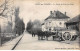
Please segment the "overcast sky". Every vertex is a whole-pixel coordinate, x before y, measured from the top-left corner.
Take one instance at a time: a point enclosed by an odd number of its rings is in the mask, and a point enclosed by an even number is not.
[[[43,20],[49,16],[50,14],[51,9],[52,11],[57,10],[61,11],[63,14],[66,10],[67,14],[67,16],[72,17],[70,18],[77,16],[79,13],[79,0],[76,0],[76,2],[73,0],[58,0],[54,1],[50,0],[45,1],[45,0],[44,1],[40,0],[39,1],[35,0],[31,1],[32,0],[15,0],[14,4],[15,2],[15,6],[19,6],[20,8],[20,15],[19,16],[24,19],[24,21],[27,25],[27,23],[30,19],[33,20],[38,19],[42,21]],[[34,5],[37,3],[41,3],[42,4],[46,3],[57,4],[57,3],[60,4],[74,4],[72,5]]]

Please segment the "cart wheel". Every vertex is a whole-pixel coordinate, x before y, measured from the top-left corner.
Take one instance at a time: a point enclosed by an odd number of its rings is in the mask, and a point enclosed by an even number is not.
[[[71,40],[72,38],[72,37],[69,32],[65,32],[62,36],[62,39],[65,40]]]

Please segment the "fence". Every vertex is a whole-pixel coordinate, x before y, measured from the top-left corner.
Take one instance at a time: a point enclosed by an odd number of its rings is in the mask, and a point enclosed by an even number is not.
[[[11,40],[16,37],[15,34],[11,33],[0,33],[0,46],[3,46],[1,45],[10,40]]]

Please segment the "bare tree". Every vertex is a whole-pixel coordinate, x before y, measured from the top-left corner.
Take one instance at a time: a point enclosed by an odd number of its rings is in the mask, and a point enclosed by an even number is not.
[[[7,9],[6,4],[7,4],[6,0],[5,1],[4,3],[0,5],[0,16],[5,16],[3,14],[6,9]],[[1,24],[0,26],[0,47],[2,45],[2,41],[1,34]]]
[[[13,10],[14,10],[13,5],[10,5],[13,4],[13,3],[10,2],[10,0],[4,0],[4,3],[3,3],[0,5],[0,15],[1,17],[5,17],[7,19],[9,18],[11,19],[11,21],[7,20],[8,21],[8,26],[12,27],[12,17],[14,14]],[[0,33],[1,33],[1,30],[0,30]],[[0,37],[0,40],[1,40],[1,37]],[[1,41],[0,41],[0,44],[1,44]],[[12,28],[11,28],[12,31]],[[10,32],[7,32],[10,33]],[[12,2],[14,2],[12,1]],[[10,3],[12,3],[10,4]],[[0,27],[1,27],[1,26]],[[6,29],[7,29],[7,28]],[[8,28],[9,29],[9,28]],[[1,35],[1,34],[0,34]]]
[[[4,0],[4,4],[3,2],[0,6],[0,16],[4,17],[8,17],[8,13],[9,14],[12,12],[13,8],[14,7],[10,5],[14,3],[11,3],[15,1],[11,1],[10,3],[10,0]]]
[[[4,3],[0,5],[1,13],[0,11],[0,16],[6,16],[2,13],[6,12],[4,11],[8,9],[7,6],[8,1],[4,0],[6,1]]]

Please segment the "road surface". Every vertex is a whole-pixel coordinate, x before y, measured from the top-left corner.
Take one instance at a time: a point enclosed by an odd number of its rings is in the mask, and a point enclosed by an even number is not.
[[[14,50],[53,50],[56,49],[57,50],[64,49],[62,50],[66,49],[70,49],[68,50],[75,49],[79,49],[79,47],[78,40],[74,41],[69,42],[71,41],[64,41],[60,42],[58,41],[54,41],[50,40],[52,39],[50,36],[49,41],[45,40],[38,40],[37,34],[36,37],[32,37],[31,34],[30,34],[26,32],[25,32],[23,37],[19,43],[15,48]]]

